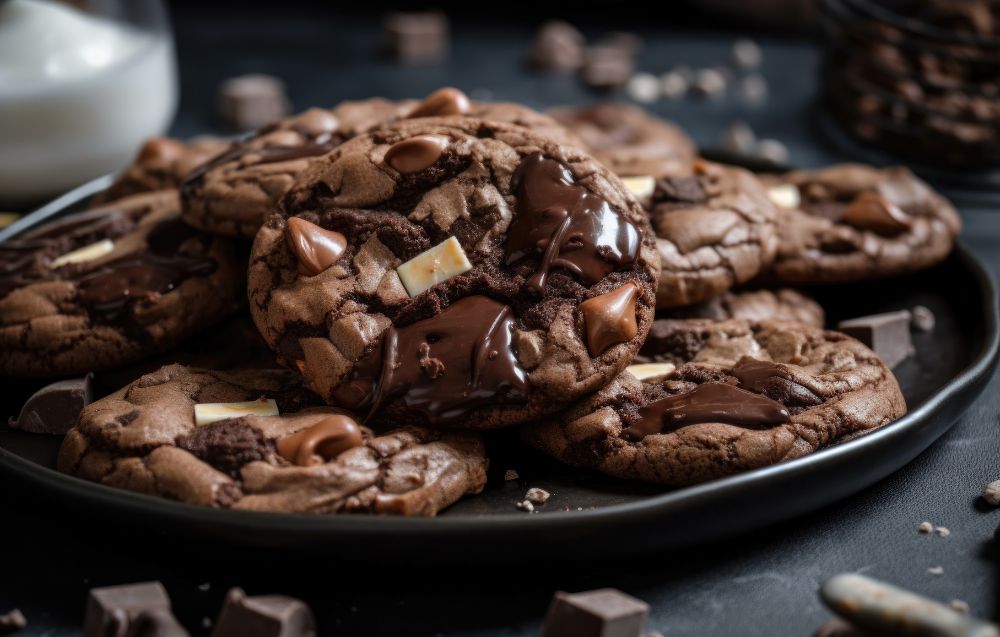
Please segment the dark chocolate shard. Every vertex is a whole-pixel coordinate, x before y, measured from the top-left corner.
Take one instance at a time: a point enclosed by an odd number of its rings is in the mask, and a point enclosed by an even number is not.
[[[8,634],[25,628],[28,624],[26,617],[19,609],[16,608],[0,615],[0,634]]]
[[[649,609],[647,604],[620,591],[608,588],[572,594],[561,592],[555,593],[547,614],[541,637],[642,637]]]
[[[130,623],[126,637],[190,637],[190,633],[182,626],[169,610],[161,609],[141,611]]]
[[[911,313],[906,310],[897,311],[855,318],[838,323],[837,329],[842,332],[859,340],[872,349],[883,361],[890,368],[894,367],[913,353],[913,349],[910,333]]]
[[[11,427],[32,433],[59,435],[65,435],[75,424],[78,416],[82,409],[93,401],[92,374],[86,376],[55,382],[35,392],[24,404],[17,419],[10,419],[9,423]]]
[[[248,597],[241,588],[233,588],[227,594],[226,601],[211,633],[212,637],[314,637],[317,633],[313,613],[307,604],[295,598],[274,595]]]
[[[170,613],[170,603],[169,598],[162,584],[158,582],[141,583],[92,589],[88,598],[84,626],[84,637],[123,637],[128,634],[131,622],[144,612],[164,611]]]

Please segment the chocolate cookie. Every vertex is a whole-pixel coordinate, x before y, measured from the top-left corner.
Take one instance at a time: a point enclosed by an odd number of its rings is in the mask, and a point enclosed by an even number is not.
[[[110,369],[167,349],[188,336],[228,315],[241,305],[245,287],[243,259],[228,240],[203,235],[180,221],[177,191],[161,191],[130,196],[106,207],[64,217],[0,244],[0,351],[0,373],[18,376],[49,376]]]
[[[117,392],[86,407],[64,441],[57,461],[60,471],[103,484],[205,506],[262,511],[320,513],[369,513],[431,516],[466,495],[479,492],[485,484],[487,463],[481,438],[473,432],[442,432],[408,426],[376,435],[349,416],[328,407],[309,406],[312,398],[298,386],[295,374],[284,370],[263,370],[220,372],[171,365],[145,376]]]
[[[101,206],[124,197],[140,193],[179,188],[189,172],[225,150],[229,145],[228,141],[210,137],[198,137],[186,142],[172,138],[154,137],[144,143],[132,164],[125,168],[108,189],[97,195],[92,201],[92,207]]]
[[[796,284],[839,283],[899,275],[934,265],[948,255],[960,230],[960,218],[951,204],[904,167],[879,169],[857,164],[842,164],[819,170],[794,172],[766,179],[772,197],[780,204],[779,249],[773,265],[764,276],[767,281]]]
[[[786,288],[774,290],[758,290],[735,292],[730,291],[695,305],[673,309],[668,314],[673,318],[701,318],[715,320],[740,319],[752,321],[794,321],[822,328],[825,322],[825,314],[823,308],[814,300],[795,290]],[[654,322],[651,333],[656,333],[659,320]]]
[[[691,321],[677,321],[671,337],[661,342],[660,359],[678,366],[670,375],[641,382],[627,371],[606,387],[558,417],[524,429],[523,437],[529,444],[575,466],[593,468],[613,476],[674,486],[689,485],[797,458],[847,438],[885,425],[906,414],[905,400],[893,375],[870,349],[843,334],[794,323],[731,321]]]
[[[519,126],[453,117],[402,122],[356,138],[324,157],[303,176],[256,236],[249,273],[251,311],[258,328],[285,364],[300,371],[307,385],[330,403],[363,413],[374,423],[409,423],[442,427],[493,428],[525,422],[599,388],[619,373],[639,348],[652,321],[657,258],[646,214],[617,177],[588,155]]]
[[[624,103],[601,103],[585,107],[560,107],[548,111],[554,118],[581,138],[593,155],[619,175],[627,177],[638,176],[660,177],[669,174],[688,173],[697,153],[693,141],[677,126],[638,107]]]
[[[718,295],[735,285],[748,281],[766,268],[771,262],[777,249],[776,219],[778,212],[761,183],[750,173],[742,169],[696,160],[688,174],[662,177],[655,182],[649,213],[661,262],[657,302],[658,308],[670,308],[697,303]]]
[[[344,102],[330,110],[314,108],[266,127],[248,139],[233,144],[230,149],[191,174],[183,188],[184,217],[187,222],[208,232],[252,238],[267,215],[310,163],[352,137],[397,120],[438,116],[461,115],[522,125],[554,138],[559,143],[579,144],[579,140],[550,118],[521,105],[471,102],[465,94],[452,87],[435,91],[422,101],[408,100],[396,102],[379,98]]]

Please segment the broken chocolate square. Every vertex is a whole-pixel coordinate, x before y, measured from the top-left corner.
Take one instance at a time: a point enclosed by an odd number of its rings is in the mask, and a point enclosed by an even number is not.
[[[11,419],[9,423],[11,427],[32,433],[62,435],[66,434],[75,424],[78,416],[82,409],[93,401],[92,373],[82,377],[60,381],[50,384],[34,393],[23,406],[17,419]]]
[[[222,83],[218,91],[218,110],[221,121],[228,128],[238,131],[246,131],[259,128],[287,115],[291,106],[285,92],[285,84],[278,78],[261,74],[250,74],[232,78]]]
[[[572,594],[561,592],[556,593],[549,608],[541,635],[545,637],[642,637],[649,608],[647,604],[620,591],[608,588]]]
[[[314,637],[316,633],[315,619],[311,610],[304,602],[294,598],[274,595],[248,597],[241,588],[233,588],[228,592],[225,603],[212,632],[212,637],[243,637],[250,635],[257,637]]]
[[[162,609],[141,611],[131,622],[125,637],[190,637],[189,633],[178,621],[170,611]]]
[[[447,56],[449,26],[447,17],[443,13],[435,12],[396,12],[388,15],[384,20],[383,24],[389,52],[402,62],[409,64],[427,64],[441,61]]]
[[[897,311],[855,318],[838,323],[837,329],[842,332],[859,340],[872,349],[888,367],[892,368],[912,354],[913,350],[910,333],[911,313],[906,310]]]
[[[87,602],[84,627],[84,637],[105,637],[109,635],[124,635],[128,632],[131,622],[143,612],[156,611],[170,612],[170,602],[164,587],[158,582],[141,583],[92,589]]]

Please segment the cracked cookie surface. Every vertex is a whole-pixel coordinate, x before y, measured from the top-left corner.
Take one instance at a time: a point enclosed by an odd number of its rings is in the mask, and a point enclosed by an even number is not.
[[[678,366],[670,375],[640,382],[628,372],[559,416],[522,429],[525,442],[571,465],[592,468],[612,476],[673,486],[689,485],[797,458],[842,440],[883,426],[906,414],[905,401],[894,376],[871,350],[846,335],[794,323],[770,322],[679,320],[660,342],[657,359]]]
[[[649,213],[661,262],[661,271],[657,293],[657,307],[668,308],[689,305],[717,296],[735,285],[746,282],[769,266],[778,248],[776,221],[778,212],[761,183],[748,170],[697,160],[687,174],[662,177],[656,181]]]
[[[637,351],[653,318],[657,257],[645,212],[616,176],[586,153],[519,126],[454,117],[401,122],[349,141],[309,169],[283,201],[281,213],[270,216],[255,240],[249,274],[251,312],[259,329],[284,364],[300,372],[308,386],[329,403],[367,414],[373,424],[407,423],[445,427],[492,428],[522,423],[601,387],[621,371]],[[411,296],[396,268],[433,248],[450,242],[458,244],[469,266]]]
[[[332,408],[315,406],[316,399],[301,389],[294,374],[286,370],[240,370],[221,372],[171,365],[142,377],[117,392],[87,406],[63,442],[58,461],[60,471],[103,484],[198,505],[247,510],[325,514],[356,513],[432,516],[465,495],[479,492],[485,484],[487,462],[481,438],[473,432],[438,432],[424,428],[402,427],[377,435]],[[276,400],[280,416],[245,415],[196,425],[195,404],[252,401],[263,397]]]
[[[238,142],[190,175],[182,188],[184,217],[187,222],[208,232],[252,238],[264,220],[295,180],[310,164],[348,139],[397,120],[442,115],[461,115],[494,121],[508,122],[527,127],[554,138],[559,143],[580,143],[577,139],[552,119],[518,104],[472,102],[458,89],[440,89],[422,101],[410,100],[393,101],[380,98],[344,102],[330,109],[313,108],[263,128],[250,138]]]
[[[950,252],[961,227],[960,218],[952,205],[906,168],[898,167],[878,169],[858,164],[842,164],[818,170],[792,172],[784,175],[763,177],[770,188],[794,186],[791,206],[780,208],[779,247],[774,263],[763,277],[767,281],[792,284],[840,283],[900,275],[928,267],[944,259]]]
[[[0,373],[30,376],[50,376],[101,370],[116,367],[171,348],[186,337],[224,318],[243,304],[245,265],[229,240],[205,235],[180,222],[177,192],[169,190],[131,196],[103,207],[71,215],[38,227],[0,245],[0,350]]]
[[[728,291],[720,295],[694,305],[672,309],[666,313],[670,318],[705,319],[719,320],[738,319],[753,321],[767,321],[774,320],[798,322],[816,327],[823,327],[825,322],[825,312],[817,302],[799,291],[787,288],[772,290]],[[654,323],[651,333],[656,331],[659,320]]]
[[[548,113],[583,140],[584,145],[595,157],[622,177],[651,176],[655,178],[670,174],[689,172],[697,153],[694,143],[681,128],[636,106],[624,103],[600,103],[584,107],[563,107],[551,109]]]

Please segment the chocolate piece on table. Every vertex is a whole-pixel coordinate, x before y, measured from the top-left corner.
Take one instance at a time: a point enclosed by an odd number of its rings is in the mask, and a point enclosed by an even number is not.
[[[170,611],[170,602],[164,587],[158,582],[141,583],[92,589],[88,597],[84,626],[84,637],[106,637],[110,635],[125,635],[129,629],[131,622],[144,612],[157,611]]]
[[[19,609],[15,608],[8,612],[0,614],[0,634],[7,634],[25,628],[28,624],[27,620],[24,615]]]
[[[551,21],[546,23],[539,29],[527,59],[531,65],[538,69],[562,72],[575,70],[581,67],[584,61],[584,36],[574,27],[566,22],[558,21]]]
[[[820,590],[820,597],[829,608],[857,627],[876,634],[904,634],[916,637],[995,637],[1000,634],[996,625],[960,613],[946,605],[885,583],[861,575],[848,573],[835,576],[824,582]]]
[[[233,588],[227,594],[225,603],[211,633],[212,637],[312,637],[316,636],[316,626],[312,611],[305,603],[295,598],[274,595],[248,597],[241,588]]]
[[[582,73],[583,81],[592,88],[603,90],[611,90],[623,87],[632,76],[634,69],[634,62],[632,56],[620,48],[612,46],[595,46],[587,48]]]
[[[161,609],[141,611],[130,623],[125,637],[190,637],[190,633],[182,626],[169,610]]]
[[[81,410],[93,401],[92,373],[85,376],[56,382],[42,388],[33,394],[23,406],[17,419],[10,418],[10,427],[32,433],[62,435],[68,432],[74,425]]]
[[[447,17],[443,13],[435,12],[394,12],[384,18],[383,24],[389,52],[400,61],[410,64],[424,64],[438,62],[444,59],[448,52],[449,26]]]
[[[608,588],[572,594],[561,592],[556,592],[550,605],[542,632],[540,637],[642,637],[649,608],[647,604],[620,591]]]
[[[891,312],[855,318],[838,323],[837,329],[861,341],[875,352],[888,367],[892,368],[912,354],[913,349],[910,334],[911,313],[905,309],[900,311]]]
[[[278,78],[261,74],[250,74],[229,79],[222,83],[218,91],[218,113],[224,125],[234,130],[243,131],[256,129],[288,115],[290,108],[289,101],[285,93],[284,83]]]

